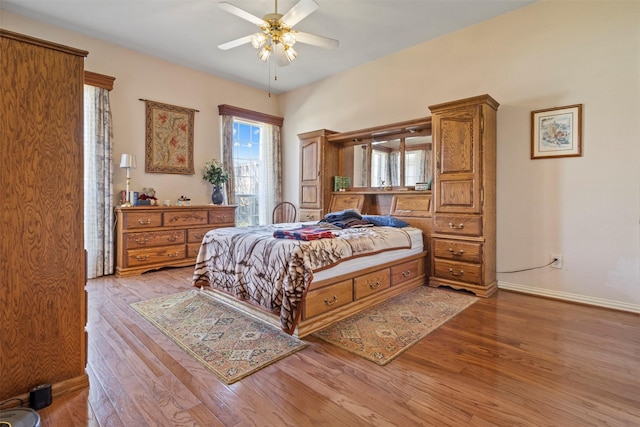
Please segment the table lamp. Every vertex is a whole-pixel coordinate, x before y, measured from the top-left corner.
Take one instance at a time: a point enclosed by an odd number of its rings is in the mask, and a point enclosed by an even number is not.
[[[126,202],[121,206],[126,207],[132,206],[130,192],[130,169],[137,167],[136,163],[136,159],[135,155],[127,154],[122,154],[121,159],[120,168],[126,168]]]

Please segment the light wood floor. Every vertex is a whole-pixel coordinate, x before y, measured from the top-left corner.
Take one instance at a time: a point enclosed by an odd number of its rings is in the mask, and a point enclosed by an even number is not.
[[[190,267],[144,274],[138,277],[122,279],[110,277],[89,281],[89,388],[54,399],[52,405],[39,411],[42,426],[365,426],[416,425],[439,426],[640,426],[640,315],[613,311],[501,291],[494,297],[480,300],[383,368],[311,337],[308,347],[228,387],[130,308],[129,303],[190,289]]]

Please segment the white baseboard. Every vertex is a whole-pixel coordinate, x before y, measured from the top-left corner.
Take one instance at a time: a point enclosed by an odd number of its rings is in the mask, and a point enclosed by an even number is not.
[[[602,307],[618,310],[636,313],[640,313],[640,305],[626,303],[622,302],[596,298],[575,294],[544,289],[528,286],[511,283],[502,281],[498,281],[498,288],[508,290],[561,300]]]

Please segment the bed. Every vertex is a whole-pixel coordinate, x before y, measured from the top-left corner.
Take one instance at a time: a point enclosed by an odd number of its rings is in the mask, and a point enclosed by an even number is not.
[[[196,261],[192,284],[247,313],[277,326],[287,333],[302,337],[408,290],[426,283],[426,252],[423,246],[424,237],[421,229],[413,227],[376,226],[341,229],[318,229],[317,223],[291,223],[252,227],[233,227],[211,230],[204,236]]]

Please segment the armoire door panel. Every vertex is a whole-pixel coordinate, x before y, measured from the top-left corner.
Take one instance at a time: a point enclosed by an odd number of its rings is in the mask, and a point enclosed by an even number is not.
[[[451,173],[474,173],[474,158],[473,117],[463,119],[441,119],[442,132],[439,144],[441,151],[440,164],[439,173],[445,175]]]
[[[439,186],[440,194],[440,207],[439,211],[466,212],[466,211],[475,212],[476,202],[474,190],[474,179],[469,180],[441,181]]]

